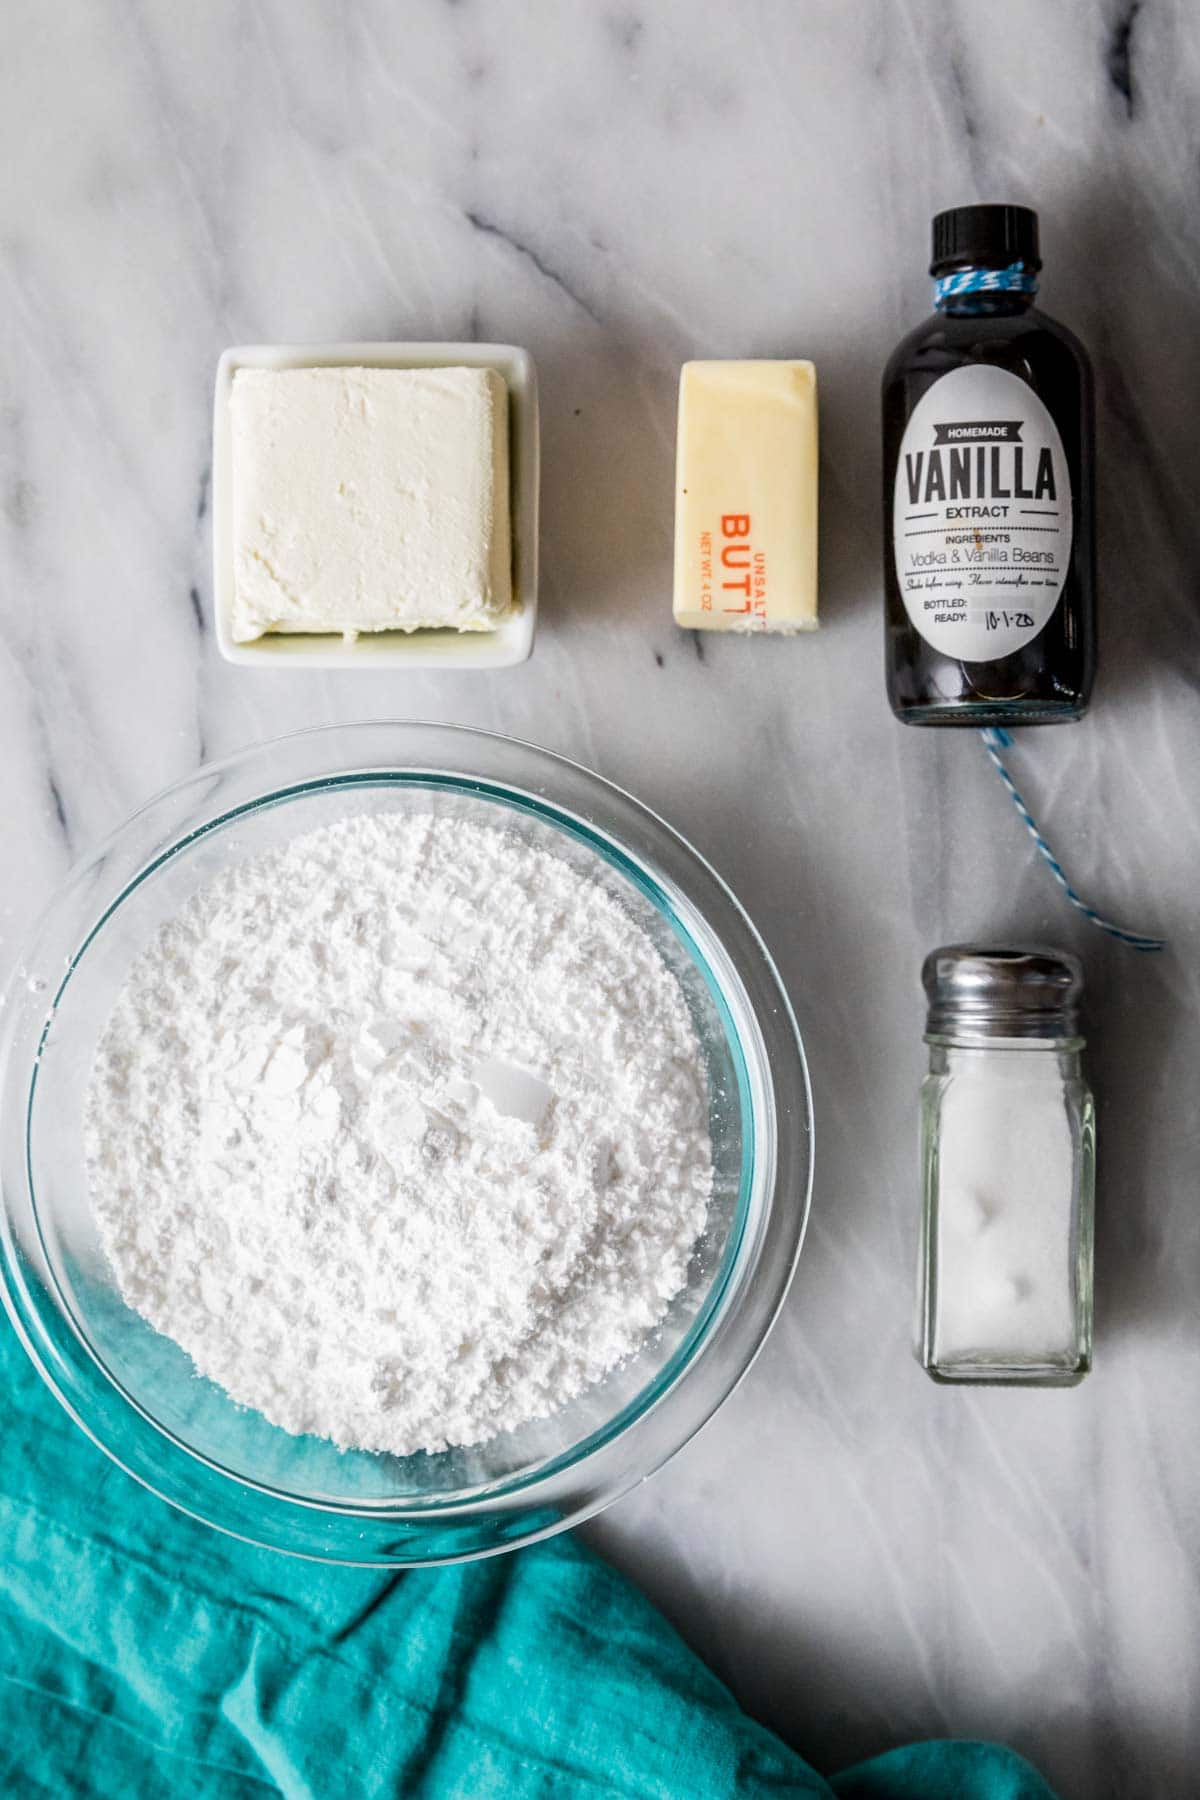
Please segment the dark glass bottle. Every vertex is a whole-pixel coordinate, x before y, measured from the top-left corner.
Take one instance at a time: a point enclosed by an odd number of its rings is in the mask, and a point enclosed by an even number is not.
[[[973,206],[938,214],[933,223],[934,315],[902,341],[888,363],[883,382],[886,654],[887,691],[895,714],[905,723],[943,725],[1034,724],[1078,719],[1088,706],[1095,673],[1093,443],[1093,388],[1087,353],[1070,332],[1035,308],[1038,237],[1036,213],[1016,206]]]

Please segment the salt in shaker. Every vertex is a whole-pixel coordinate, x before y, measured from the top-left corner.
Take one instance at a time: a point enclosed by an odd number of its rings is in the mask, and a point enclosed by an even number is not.
[[[923,964],[930,1066],[922,1097],[922,1218],[916,1354],[930,1376],[941,1382],[1073,1385],[1088,1371],[1091,1362],[1094,1123],[1092,1098],[1082,1072],[1077,1010],[1083,982],[1078,959],[1056,950],[955,945],[933,951]]]

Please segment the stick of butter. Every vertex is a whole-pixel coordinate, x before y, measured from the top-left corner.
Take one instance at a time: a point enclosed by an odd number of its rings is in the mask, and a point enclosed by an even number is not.
[[[808,361],[691,361],[682,368],[678,420],[673,617],[680,626],[693,629],[789,633],[817,627],[817,411],[815,367]]]

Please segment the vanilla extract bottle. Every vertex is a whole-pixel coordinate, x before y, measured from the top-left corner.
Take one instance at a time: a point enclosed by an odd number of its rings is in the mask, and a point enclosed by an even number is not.
[[[933,220],[934,315],[897,346],[883,383],[886,669],[890,705],[904,723],[937,725],[1017,725],[1077,720],[1088,706],[1095,673],[1093,391],[1088,355],[1070,332],[1035,308],[1039,255],[1037,214],[1024,207],[981,204],[940,213]]]

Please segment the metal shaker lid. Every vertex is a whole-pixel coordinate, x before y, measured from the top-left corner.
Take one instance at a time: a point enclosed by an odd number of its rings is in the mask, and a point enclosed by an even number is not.
[[[1081,963],[1074,955],[1042,946],[997,946],[966,944],[940,947],[926,957],[921,976],[928,999],[927,1035],[976,1041],[1003,1038],[1074,1038],[1078,1033],[1078,1006],[1083,986]]]

